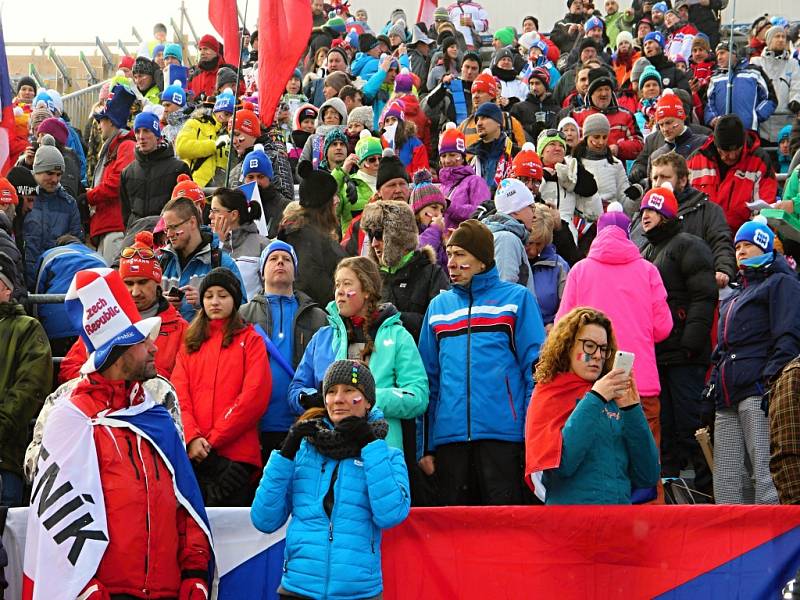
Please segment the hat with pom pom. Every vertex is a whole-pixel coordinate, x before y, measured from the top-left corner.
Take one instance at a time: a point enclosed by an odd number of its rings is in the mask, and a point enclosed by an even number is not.
[[[473,82],[471,88],[471,93],[474,94],[477,92],[487,93],[494,98],[498,96],[497,81],[490,71],[485,71],[480,73]]]
[[[191,200],[202,209],[206,203],[206,198],[202,188],[198,184],[193,181],[189,175],[183,173],[177,176],[177,183],[172,192],[171,199],[186,197]]]
[[[618,202],[610,202],[605,213],[600,217],[597,223],[597,230],[599,235],[601,230],[613,225],[618,227],[624,231],[629,238],[629,230],[631,223],[630,219],[624,213],[622,205]]]
[[[381,157],[383,149],[380,139],[373,137],[369,131],[365,129],[360,132],[358,141],[355,146],[355,152],[360,166],[366,159],[373,156]]]
[[[684,121],[686,118],[686,112],[683,104],[679,97],[669,88],[666,88],[657,102],[655,112],[656,122],[669,118],[675,118]]]
[[[408,68],[404,67],[400,71],[400,72],[396,77],[394,83],[394,89],[395,93],[411,93],[413,88],[413,78]]]
[[[138,232],[135,236],[134,244],[122,250],[120,259],[119,274],[123,279],[134,278],[151,279],[160,285],[162,281],[162,269],[154,249],[153,233],[147,230]]]
[[[671,184],[667,182],[662,186],[653,188],[646,193],[643,198],[640,205],[640,210],[652,210],[658,213],[668,220],[676,218],[678,213],[678,203],[673,191]]]
[[[270,159],[265,152],[265,147],[261,144],[255,144],[252,151],[247,154],[243,160],[242,179],[250,173],[259,173],[265,176],[271,180],[273,177],[273,167]]]
[[[183,89],[179,80],[175,80],[173,83],[165,88],[161,95],[161,102],[170,102],[184,108],[186,104],[186,93]]]
[[[734,246],[740,242],[748,242],[762,250],[765,253],[773,252],[775,234],[769,227],[766,219],[763,215],[758,215],[751,220],[745,223],[740,227],[736,234],[734,241]]]
[[[512,165],[512,177],[516,178],[523,177],[527,177],[537,181],[541,181],[543,177],[543,168],[541,160],[535,150],[535,146],[531,142],[526,142],[514,159]]]
[[[320,209],[330,204],[332,204],[338,189],[338,185],[336,181],[330,173],[324,170],[315,170],[311,161],[303,160],[298,165],[297,171],[301,179],[299,187],[299,200],[300,206],[305,208]]]
[[[466,154],[466,144],[464,135],[453,122],[448,122],[445,127],[445,131],[440,135],[438,151],[439,155],[447,153],[459,153],[464,157]]]
[[[438,187],[432,183],[432,177],[430,172],[426,169],[422,169],[414,174],[413,185],[410,200],[414,214],[416,214],[425,207],[436,204],[442,205],[443,210],[447,205],[447,201]]]
[[[534,68],[531,72],[528,80],[530,84],[531,79],[536,79],[540,81],[545,87],[545,88],[549,88],[551,79],[549,71],[543,67],[539,66]]]
[[[387,118],[391,116],[396,118],[400,121],[405,121],[405,116],[403,104],[399,100],[395,100],[389,103],[384,112],[381,119],[382,123]]]
[[[258,138],[261,134],[261,125],[257,114],[255,113],[253,104],[248,102],[244,102],[242,109],[238,110],[235,117],[233,130]]]
[[[217,96],[212,112],[227,112],[232,114],[234,112],[235,98],[233,93],[229,88]]]
[[[410,181],[409,175],[405,167],[401,161],[390,148],[385,148],[378,169],[376,184],[376,189],[379,191],[384,184],[392,180],[400,178],[408,182]]]

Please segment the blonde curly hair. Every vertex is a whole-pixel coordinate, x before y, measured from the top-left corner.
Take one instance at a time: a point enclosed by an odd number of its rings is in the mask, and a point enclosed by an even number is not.
[[[542,348],[534,376],[536,383],[546,383],[551,381],[560,373],[568,372],[571,366],[570,351],[575,342],[580,329],[587,325],[597,325],[605,329],[608,337],[608,349],[601,373],[601,377],[611,370],[617,346],[610,319],[603,313],[588,307],[577,307],[559,320],[549,334]]]

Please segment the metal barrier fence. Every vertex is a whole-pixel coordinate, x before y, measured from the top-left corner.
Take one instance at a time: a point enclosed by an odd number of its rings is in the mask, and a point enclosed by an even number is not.
[[[70,118],[72,125],[82,130],[91,113],[92,108],[98,100],[100,91],[104,81],[79,91],[68,94],[62,97],[65,112]]]

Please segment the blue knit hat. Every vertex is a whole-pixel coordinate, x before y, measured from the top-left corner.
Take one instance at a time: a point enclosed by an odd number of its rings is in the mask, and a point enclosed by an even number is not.
[[[664,13],[668,12],[669,8],[666,2],[660,1],[653,5],[651,11],[654,11]]]
[[[602,19],[596,16],[592,16],[592,17],[588,19],[584,25],[584,31],[588,32],[589,31],[594,28],[599,28],[605,32],[605,25]]]
[[[789,138],[792,130],[792,124],[788,124],[781,128],[778,134],[778,143],[782,142],[785,139]]]
[[[213,112],[227,112],[232,114],[234,110],[235,98],[231,90],[229,89],[223,92],[217,97],[214,105]]]
[[[665,41],[664,40],[663,34],[657,31],[652,31],[646,35],[643,41],[643,46],[649,41],[656,41],[663,50]]]
[[[157,137],[161,137],[161,130],[159,117],[152,112],[146,111],[140,113],[135,117],[133,125],[133,131],[135,132],[143,128],[152,131]]]
[[[186,104],[186,93],[183,89],[179,80],[176,80],[173,84],[166,87],[161,95],[161,102],[167,101],[184,108]]]
[[[164,48],[164,59],[171,57],[175,58],[182,63],[183,59],[182,53],[182,49],[180,45],[176,43],[167,43]]]
[[[480,116],[487,117],[492,119],[502,126],[503,124],[503,115],[499,106],[492,102],[485,102],[479,106],[475,114],[476,118]]]
[[[735,245],[742,241],[748,242],[759,248],[765,253],[772,252],[774,247],[774,234],[767,224],[766,218],[759,215],[742,225],[737,232],[735,237],[734,244]]]
[[[262,174],[271,180],[273,177],[273,168],[270,158],[266,155],[263,144],[256,144],[251,152],[246,155],[243,162],[242,178],[253,172]]]
[[[151,54],[151,58],[155,60],[155,59],[159,52],[163,53],[165,49],[165,45],[163,44],[157,44],[153,49]]]
[[[261,253],[259,261],[259,272],[263,275],[264,268],[270,254],[276,251],[285,251],[292,257],[295,273],[297,276],[298,266],[298,259],[295,251],[292,245],[280,240],[275,240],[268,245]]]

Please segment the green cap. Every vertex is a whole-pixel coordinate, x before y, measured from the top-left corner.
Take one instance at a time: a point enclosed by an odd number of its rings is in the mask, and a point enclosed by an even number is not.
[[[380,139],[373,137],[368,130],[362,130],[359,141],[356,144],[355,149],[355,153],[361,165],[365,160],[371,156],[381,156],[383,149]]]

